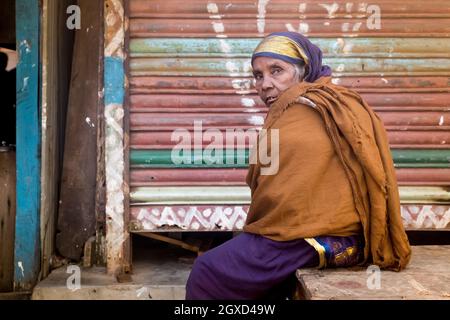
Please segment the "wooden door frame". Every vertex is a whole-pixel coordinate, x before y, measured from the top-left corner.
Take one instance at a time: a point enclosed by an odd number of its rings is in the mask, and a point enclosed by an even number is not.
[[[127,117],[126,98],[128,86],[126,75],[126,36],[128,29],[128,20],[125,0],[104,0],[105,7],[104,11],[105,23],[104,27],[105,37],[104,65],[105,143],[105,168],[106,190],[106,260],[108,273],[117,275],[125,272],[129,272],[131,268],[131,243],[128,225],[129,215],[128,153],[129,137],[127,130]]]
[[[41,141],[40,120],[39,87],[40,63],[39,59],[40,49],[40,0],[16,0],[16,41],[19,54],[19,62],[17,66],[16,89],[16,174],[17,184],[15,241],[14,272],[14,291],[31,290],[37,281],[40,270],[40,193]]]

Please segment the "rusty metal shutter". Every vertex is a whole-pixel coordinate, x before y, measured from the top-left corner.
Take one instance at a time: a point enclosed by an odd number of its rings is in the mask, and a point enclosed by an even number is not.
[[[171,133],[178,128],[192,129],[195,120],[202,121],[203,129],[250,128],[261,127],[267,109],[258,98],[252,84],[249,57],[262,36],[272,32],[285,30],[298,31],[306,35],[323,50],[326,63],[333,68],[334,83],[357,89],[383,120],[387,129],[401,188],[402,210],[405,226],[409,228],[450,228],[450,123],[450,1],[398,1],[379,0],[375,3],[338,1],[323,3],[311,0],[249,1],[198,0],[192,1],[128,0],[129,27],[129,96],[131,229],[136,232],[165,230],[234,230],[243,227],[250,198],[249,190],[245,185],[246,164],[236,161],[247,157],[248,151],[235,155],[236,165],[209,165],[204,162],[176,166],[171,160],[171,150],[177,142],[171,141]]]

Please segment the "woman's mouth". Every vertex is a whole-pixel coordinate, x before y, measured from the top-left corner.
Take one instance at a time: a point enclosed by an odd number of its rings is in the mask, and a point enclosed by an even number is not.
[[[267,97],[266,100],[266,104],[270,104],[269,105],[276,101],[277,99],[277,97],[274,97],[270,96],[272,97]]]

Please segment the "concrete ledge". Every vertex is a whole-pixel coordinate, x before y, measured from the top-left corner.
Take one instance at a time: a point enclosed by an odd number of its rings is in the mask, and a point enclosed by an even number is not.
[[[330,269],[321,270],[313,269],[299,269],[296,274],[299,281],[298,295],[300,299],[322,300],[349,299],[359,299],[370,300],[375,299],[392,300],[441,299],[450,300],[450,246],[418,246],[412,248],[412,259],[407,268],[401,272],[381,271],[380,276],[379,288],[376,287],[375,275],[365,268],[356,267],[352,268]]]
[[[52,271],[48,278],[39,283],[33,290],[32,300],[183,300],[185,296],[185,285],[193,264],[195,255],[185,250],[174,247],[156,249],[152,248],[139,251],[135,260],[130,282],[120,284],[115,277],[106,274],[106,268],[99,267],[81,268],[81,278],[80,288],[75,290],[72,279],[73,273],[67,273],[67,266]],[[67,285],[68,280],[73,285]]]
[[[0,300],[30,300],[31,296],[31,292],[11,292],[5,293],[1,292],[0,295]]]

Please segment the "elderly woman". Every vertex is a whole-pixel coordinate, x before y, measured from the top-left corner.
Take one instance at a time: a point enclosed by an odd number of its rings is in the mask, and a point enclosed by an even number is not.
[[[380,119],[356,92],[332,84],[330,67],[322,65],[321,50],[300,34],[291,32],[269,34],[256,48],[252,57],[252,64],[256,90],[269,109],[264,125],[268,136],[273,129],[279,130],[279,171],[273,175],[261,175],[261,163],[250,165],[247,181],[252,193],[252,200],[243,234],[207,252],[196,260],[186,286],[186,299],[252,299],[267,298],[300,268],[311,267],[342,267],[371,263],[387,269],[399,271],[409,263],[411,251],[401,218],[397,182],[385,130]]]

